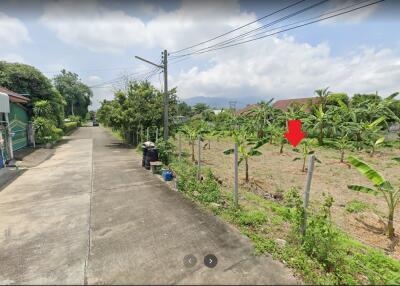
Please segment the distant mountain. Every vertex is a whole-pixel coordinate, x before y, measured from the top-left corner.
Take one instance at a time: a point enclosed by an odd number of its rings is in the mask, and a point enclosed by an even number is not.
[[[201,96],[197,97],[194,97],[186,99],[182,99],[182,101],[186,102],[187,104],[192,106],[198,103],[204,103],[212,107],[213,108],[219,109],[224,108],[228,108],[230,107],[229,102],[232,101],[236,101],[236,109],[240,109],[247,106],[249,104],[253,104],[258,102],[262,100],[262,98],[251,97],[241,98],[232,98],[212,97],[208,97]]]

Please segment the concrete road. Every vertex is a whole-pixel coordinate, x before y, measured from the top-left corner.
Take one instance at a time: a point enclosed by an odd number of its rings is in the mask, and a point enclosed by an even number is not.
[[[180,194],[167,188],[165,184],[141,167],[140,157],[134,150],[125,148],[104,129],[100,127],[81,128],[70,137],[68,142],[58,147],[51,158],[26,172],[0,192],[0,284],[294,284],[299,283],[284,265],[267,256],[253,257],[250,241],[224,222],[200,209]],[[214,268],[206,268],[203,261],[206,254],[214,254],[219,260]],[[186,267],[182,261],[187,254],[195,255],[197,262],[193,267]]]

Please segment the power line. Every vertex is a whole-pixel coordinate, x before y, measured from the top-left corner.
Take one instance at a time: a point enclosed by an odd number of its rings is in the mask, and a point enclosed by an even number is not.
[[[97,88],[102,86],[120,82],[124,80],[126,77],[135,76],[134,78],[141,79],[139,78],[145,77],[150,75],[157,70],[159,70],[159,68],[156,68],[149,71],[142,73],[144,72],[140,72],[132,73],[127,75],[123,75],[107,81],[98,84],[92,85],[94,86],[89,86],[89,88]]]
[[[290,14],[277,19],[271,22],[260,27],[256,28],[244,33],[234,37],[212,45],[207,47],[202,48],[196,51],[196,52],[208,49],[212,47],[220,46],[226,43],[228,43],[252,33],[258,30],[266,28],[274,25],[285,20],[300,14],[304,12],[314,8],[327,2],[331,0],[323,0],[306,7],[296,11]],[[175,58],[183,57],[185,55],[176,55]]]
[[[307,0],[300,0],[290,5],[273,12],[244,25],[241,26],[222,34],[210,39],[199,43],[180,50],[174,51],[170,53],[171,55],[177,53],[190,49],[214,40],[222,37],[229,34],[234,32],[238,30],[248,26],[259,21],[271,16],[284,10],[290,8],[303,2]]]
[[[289,28],[273,33],[258,37],[248,40],[235,43],[234,44],[224,45],[220,47],[212,48],[216,45],[208,47],[207,46],[207,50],[204,50],[204,48],[200,50],[189,53],[183,55],[179,55],[179,57],[183,57],[200,54],[213,51],[222,49],[235,46],[246,43],[254,41],[261,39],[291,30],[309,25],[318,22],[322,21],[339,16],[345,14],[376,4],[384,1],[386,0],[379,0],[368,4],[339,13],[312,21],[299,25]]]
[[[253,37],[264,34],[268,32],[295,25],[301,23],[312,20],[317,19],[323,16],[338,12],[358,5],[362,3],[369,2],[372,0],[363,0],[358,2],[339,9],[331,10],[328,12],[323,13],[313,17],[294,22],[284,25],[270,29],[267,29],[261,32],[251,35],[245,35],[256,31],[264,29],[267,25],[264,25],[260,27],[242,35],[240,35],[236,37],[221,43],[229,43],[234,42],[235,39],[239,38],[244,39]],[[220,46],[220,44],[216,44],[215,46]]]
[[[238,42],[239,39],[243,40],[244,39],[250,38],[265,34],[265,33],[283,28],[308,21],[316,19],[334,13],[359,5],[363,3],[369,2],[372,0],[363,0],[356,3],[338,9],[332,10],[326,12],[313,17],[294,22],[284,25],[270,29],[264,29],[293,16],[297,15],[318,5],[323,4],[324,1],[320,2],[289,15],[267,24],[232,38],[213,45],[208,47],[203,48],[196,51],[196,53],[205,50],[215,47],[223,46],[234,42]],[[253,33],[260,30],[264,30],[264,31],[254,34]],[[174,58],[184,57],[184,55],[179,55]]]

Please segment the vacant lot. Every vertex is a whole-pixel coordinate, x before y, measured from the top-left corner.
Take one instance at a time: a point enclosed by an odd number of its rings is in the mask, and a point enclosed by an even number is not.
[[[387,207],[383,197],[360,193],[348,190],[347,185],[352,184],[370,185],[369,181],[362,176],[358,171],[345,164],[339,163],[340,159],[339,151],[318,147],[314,149],[321,163],[316,163],[311,190],[311,207],[318,208],[323,198],[323,193],[332,195],[335,201],[332,211],[333,218],[336,224],[353,237],[371,246],[378,247],[388,252],[393,256],[400,259],[400,248],[398,240],[394,242],[390,241],[384,234],[384,225],[382,221],[386,222]],[[241,188],[249,188],[254,192],[267,198],[274,196],[279,199],[280,195],[291,187],[296,187],[302,193],[307,174],[301,171],[302,161],[292,161],[300,155],[292,151],[289,145],[285,145],[284,153],[279,155],[279,146],[266,144],[259,150],[264,154],[258,157],[253,157],[249,160],[250,184],[244,184],[244,164],[239,165],[239,176]],[[202,161],[204,165],[211,167],[215,175],[222,181],[227,190],[233,188],[233,155],[224,155],[223,151],[234,146],[227,138],[219,140],[211,140],[211,148],[202,149]],[[390,159],[400,154],[400,149],[384,148],[372,158],[365,151],[355,152],[348,152],[345,156],[352,154],[364,160],[376,169],[395,185],[400,184],[400,164]],[[400,234],[400,208],[397,208],[395,215],[395,227],[397,238]],[[189,143],[185,142],[181,145],[186,153],[190,153]],[[197,146],[196,148],[196,161],[197,159]]]

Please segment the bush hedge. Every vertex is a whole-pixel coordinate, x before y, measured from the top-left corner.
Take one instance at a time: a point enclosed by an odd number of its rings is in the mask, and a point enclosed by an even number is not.
[[[66,134],[70,132],[78,127],[78,123],[76,122],[66,122],[64,125],[64,131]]]

